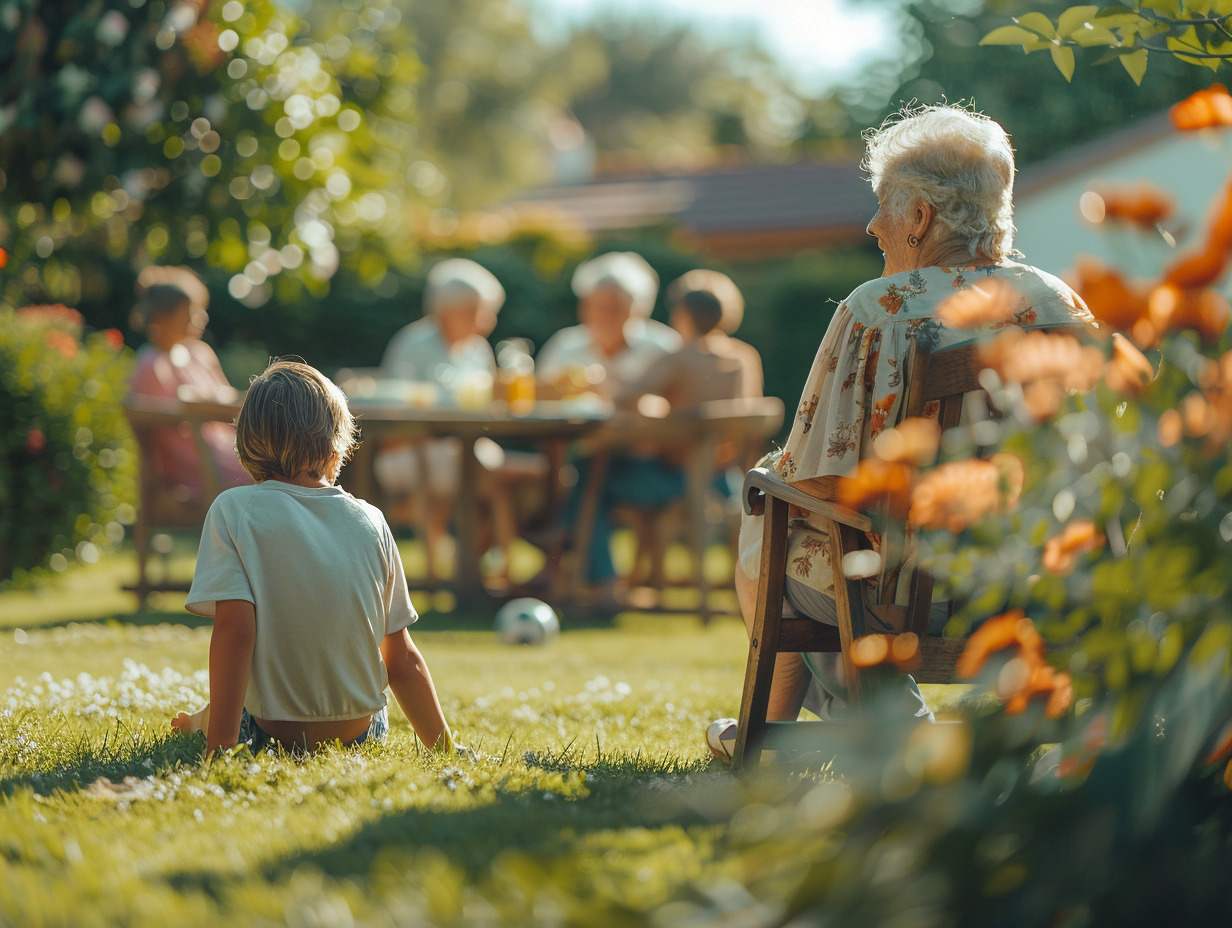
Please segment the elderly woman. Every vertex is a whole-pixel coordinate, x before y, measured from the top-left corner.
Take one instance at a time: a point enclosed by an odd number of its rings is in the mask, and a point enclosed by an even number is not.
[[[1015,168],[1009,137],[998,123],[982,115],[957,106],[930,106],[907,110],[868,134],[864,165],[880,205],[868,228],[885,257],[884,275],[857,288],[837,309],[808,376],[788,440],[770,464],[788,482],[849,473],[860,459],[870,456],[873,439],[901,419],[904,384],[901,377],[910,340],[926,337],[939,350],[973,339],[972,330],[947,328],[937,316],[944,299],[974,284],[988,281],[1011,296],[1010,311],[1015,324],[1029,328],[1088,324],[1093,320],[1078,295],[1053,275],[1012,260],[1012,187]],[[840,662],[819,662],[814,655],[786,654],[777,662],[768,718],[794,720],[802,702],[825,720],[841,710],[844,691]],[[801,519],[789,540],[786,600],[797,612],[829,624],[837,624],[826,534]],[[752,622],[761,550],[761,519],[748,519],[742,528],[736,587],[747,624]],[[882,624],[871,622],[871,631],[899,631],[902,609],[870,607]],[[877,591],[881,603],[903,603],[906,583],[901,590]],[[921,716],[931,715],[911,682],[912,708]],[[734,737],[734,724],[723,735]]]
[[[578,300],[579,325],[558,330],[544,345],[537,358],[537,376],[549,391],[574,392],[584,383],[610,400],[624,384],[640,376],[655,363],[681,346],[679,337],[670,327],[649,318],[658,293],[658,275],[642,257],[630,252],[610,252],[583,263],[576,270],[571,283]]]

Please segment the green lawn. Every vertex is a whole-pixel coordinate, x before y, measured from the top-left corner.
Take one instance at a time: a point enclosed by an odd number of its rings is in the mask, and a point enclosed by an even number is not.
[[[287,923],[291,924],[532,923],[603,911],[649,912],[689,883],[717,880],[732,863],[724,856],[732,777],[709,762],[702,736],[706,722],[737,711],[744,657],[744,628],[730,617],[704,627],[694,617],[622,615],[613,626],[583,625],[564,616],[564,634],[546,648],[502,646],[491,631],[491,615],[429,612],[432,597],[414,596],[425,616],[413,632],[434,673],[449,718],[461,740],[480,753],[472,762],[423,755],[397,709],[388,742],[301,759],[242,755],[202,768],[199,741],[168,734],[169,714],[205,696],[209,626],[182,610],[183,597],[157,596],[148,611],[134,612],[134,599],[117,588],[132,575],[132,559],[119,556],[70,572],[44,588],[0,594],[0,923],[18,925],[187,925]],[[95,784],[100,777],[129,785],[118,793]],[[714,808],[696,808],[706,796],[721,797]],[[191,570],[191,562],[173,555],[173,568]]]

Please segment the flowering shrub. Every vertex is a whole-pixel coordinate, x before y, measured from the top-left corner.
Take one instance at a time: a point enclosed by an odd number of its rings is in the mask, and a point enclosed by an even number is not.
[[[42,306],[16,310],[0,307],[0,582],[44,566],[62,570],[71,559],[89,562],[98,559],[99,549],[124,538],[126,524],[134,520],[136,452],[120,404],[131,368],[131,354],[115,329],[83,336],[81,316],[64,306]]]
[[[969,636],[959,671],[979,693],[952,725],[919,726],[883,712],[874,733],[860,724],[828,735],[840,781],[807,785],[772,806],[778,825],[761,825],[748,843],[749,895],[672,911],[681,923],[1001,925],[1224,924],[1232,915],[1224,876],[1232,851],[1232,389],[1232,348],[1227,300],[1213,288],[1232,260],[1232,185],[1199,246],[1177,258],[1159,280],[1135,282],[1113,268],[1084,264],[1076,284],[1101,325],[1089,343],[1066,335],[996,330],[1011,296],[990,290],[955,302],[948,311],[978,332],[991,400],[1002,417],[942,433],[939,464],[925,468],[898,449],[917,442],[896,438],[844,483],[850,505],[890,505],[916,526],[922,553],[945,597],[964,604],[946,633]],[[1147,225],[1163,214],[1163,195],[1103,190],[1109,221]],[[856,643],[852,661],[876,675],[895,663],[891,642],[871,636]],[[975,448],[995,448],[999,457],[977,464]]]

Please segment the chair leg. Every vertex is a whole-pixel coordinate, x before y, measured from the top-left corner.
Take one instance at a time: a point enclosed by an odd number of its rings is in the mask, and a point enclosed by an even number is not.
[[[783,589],[785,580],[787,503],[770,497],[767,501],[764,523],[762,561],[758,586],[757,605],[750,642],[736,743],[733,752],[733,764],[737,767],[756,766],[760,760],[767,724],[767,711],[781,632]]]
[[[149,525],[146,519],[146,512],[148,507],[143,501],[135,525],[133,534],[138,566],[138,575],[134,590],[137,597],[138,609],[144,608],[148,595],[151,590],[147,573],[147,564],[150,552],[149,535]]]

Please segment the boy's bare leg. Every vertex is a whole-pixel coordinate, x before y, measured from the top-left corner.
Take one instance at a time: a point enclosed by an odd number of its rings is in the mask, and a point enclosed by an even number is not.
[[[171,721],[171,727],[185,734],[192,734],[199,731],[205,733],[208,729],[210,710],[210,705],[208,700],[203,706],[191,713],[183,711],[179,712]]]
[[[798,717],[811,676],[800,654],[794,651],[777,654],[767,709],[767,721],[794,721]],[[748,634],[752,635],[758,592],[758,579],[750,578],[737,563],[734,577],[737,596]]]
[[[403,712],[407,717],[420,740],[429,747],[441,751],[453,750],[453,740],[441,708],[427,664],[411,639],[408,631],[404,629],[382,638],[381,652],[387,671],[389,686]]]

